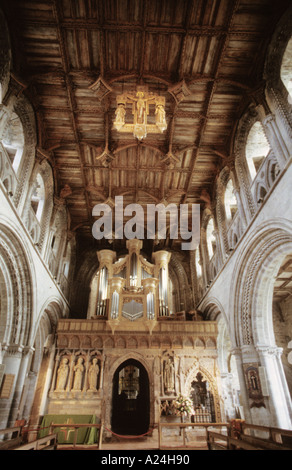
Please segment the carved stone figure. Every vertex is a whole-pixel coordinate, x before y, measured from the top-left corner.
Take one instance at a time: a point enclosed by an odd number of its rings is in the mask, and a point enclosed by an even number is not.
[[[74,368],[75,376],[74,374],[74,379],[73,390],[81,390],[82,386],[82,382],[84,370],[85,369],[83,363],[83,358],[79,357],[81,358],[78,358],[77,364]]]
[[[165,112],[164,107],[160,104],[156,106],[155,114],[156,116],[156,124],[162,131],[166,129],[167,125],[166,126]]]
[[[166,393],[174,392],[174,367],[172,362],[169,358],[165,361],[164,366],[164,385]]]
[[[125,123],[125,116],[126,112],[125,107],[123,103],[120,104],[119,103],[115,113],[116,114],[115,123],[114,121],[115,127],[119,130]]]
[[[88,372],[88,374],[89,390],[93,391],[97,391],[97,381],[100,368],[99,367],[97,358],[94,358]]]
[[[56,390],[64,390],[66,385],[67,380],[69,371],[68,358],[63,358],[58,369],[57,373],[57,377]]]

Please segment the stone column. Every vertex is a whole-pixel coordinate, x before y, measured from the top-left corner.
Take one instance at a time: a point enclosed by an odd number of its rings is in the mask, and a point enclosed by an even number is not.
[[[16,345],[12,346],[3,346],[3,350],[5,351],[3,362],[5,365],[5,375],[11,374],[13,377],[13,384],[10,393],[9,397],[2,400],[0,400],[0,412],[1,418],[0,427],[3,428],[13,426],[16,418],[17,411],[19,399],[19,393],[15,391],[18,390],[17,384],[18,380],[18,376],[20,369],[22,357],[23,347]]]
[[[244,418],[247,422],[251,422],[251,416],[249,404],[249,399],[246,387],[246,384],[242,364],[243,366],[242,353],[240,348],[233,348],[230,352],[235,357],[238,375],[238,378],[240,386],[240,403],[243,409],[244,417]]]
[[[16,373],[16,368],[19,368],[15,378],[15,384],[11,406],[9,419],[10,423],[9,425],[13,426],[15,421],[23,417],[19,415],[20,409],[20,404],[28,371],[29,371],[32,356],[33,352],[33,348],[24,348],[21,346],[16,346],[11,353],[15,355],[14,356],[13,367]],[[10,373],[11,369],[12,363],[6,368],[6,373]]]
[[[258,346],[257,349],[262,367],[264,367],[269,395],[269,402],[271,415],[271,421],[270,425],[286,429],[291,429],[292,424],[291,417],[291,398],[289,394],[283,369],[280,358],[282,351],[280,348],[267,346]],[[283,386],[285,382],[285,386]]]
[[[54,384],[52,381],[55,361],[55,347],[56,346],[52,345],[51,350],[45,348],[44,351],[38,375],[37,382],[33,403],[30,412],[30,425],[37,425],[39,421],[39,417],[45,414],[49,391],[51,382]]]
[[[284,139],[283,138],[276,121],[273,115],[270,114],[264,118],[262,122],[269,142],[277,160],[281,170],[285,167],[287,162],[290,157],[289,150]]]
[[[237,201],[237,206],[240,217],[240,218],[242,225],[242,229],[244,232],[247,226],[247,220],[245,212],[243,207],[242,198],[239,190],[237,188],[233,190]],[[240,235],[239,233],[238,235]]]
[[[232,374],[225,372],[226,373],[221,373],[221,380],[222,398],[224,402],[224,412],[228,420],[234,418],[235,418],[235,413],[233,400],[232,389]]]

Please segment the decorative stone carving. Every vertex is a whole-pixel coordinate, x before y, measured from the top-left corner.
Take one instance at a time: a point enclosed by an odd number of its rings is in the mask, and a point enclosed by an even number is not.
[[[98,380],[100,369],[98,362],[98,358],[94,357],[88,371],[88,380],[89,390],[92,391],[97,391],[98,387]]]
[[[57,391],[61,391],[65,390],[66,385],[68,377],[69,371],[69,367],[68,362],[69,364],[68,358],[63,358],[57,372],[57,376],[56,389]]]
[[[79,357],[76,365],[74,368],[74,377],[73,390],[78,391],[80,391],[82,388],[83,377],[85,368],[83,364],[84,360],[82,357]]]
[[[174,366],[173,361],[169,358],[167,358],[164,362],[164,389],[166,394],[170,394],[175,392],[174,372]]]

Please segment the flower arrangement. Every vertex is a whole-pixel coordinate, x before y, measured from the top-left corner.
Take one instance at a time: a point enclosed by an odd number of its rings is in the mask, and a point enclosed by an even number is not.
[[[182,396],[184,395],[180,395],[173,401],[173,405],[176,410],[176,414],[180,416],[187,416],[193,413],[193,406],[192,401],[187,397]]]

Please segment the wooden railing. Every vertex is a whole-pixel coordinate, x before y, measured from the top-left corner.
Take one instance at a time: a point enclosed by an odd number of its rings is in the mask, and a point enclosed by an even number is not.
[[[90,423],[84,423],[62,424],[56,424],[52,423],[50,426],[50,433],[57,433],[58,428],[63,428],[61,429],[67,428],[71,430],[74,429],[73,444],[69,443],[59,444],[57,442],[57,448],[64,447],[75,449],[81,445],[77,445],[78,430],[81,428],[95,428],[99,429],[99,435],[98,442],[93,446],[96,448],[100,450],[102,449],[103,427],[103,423],[96,424]]]
[[[227,432],[229,425],[226,423],[173,423],[159,422],[158,427],[158,443],[159,449],[197,449],[200,447],[207,447],[208,436],[208,432],[209,428],[225,428]],[[179,429],[179,439],[176,439],[176,445],[174,445],[174,440],[172,435],[171,437],[171,443],[168,445],[167,443],[163,442],[164,438],[162,430],[164,428],[171,428],[172,430]],[[191,434],[190,430],[199,430],[200,428],[203,429],[203,440],[197,441],[191,440]]]
[[[232,435],[232,431],[230,427],[227,435],[209,430],[207,432],[207,442],[209,450],[237,450],[241,449],[246,450],[292,450],[292,431],[279,428],[254,425],[246,423],[241,423],[241,431],[236,436]]]
[[[0,450],[8,450],[20,445],[22,441],[21,430],[22,432],[22,428],[23,427],[19,426],[18,427],[8,428],[0,430],[0,438],[3,439],[0,443]]]
[[[56,450],[57,446],[57,435],[55,434],[51,434],[47,436],[42,438],[20,446],[13,449],[14,450]]]

